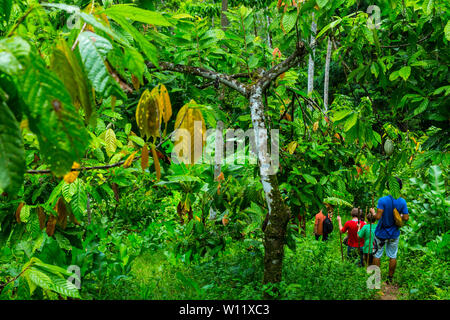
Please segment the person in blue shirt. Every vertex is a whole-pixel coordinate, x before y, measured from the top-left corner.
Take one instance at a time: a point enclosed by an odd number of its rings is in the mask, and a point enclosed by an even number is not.
[[[389,262],[389,272],[387,281],[391,284],[397,262],[398,240],[399,242],[400,231],[395,223],[393,211],[394,207],[396,208],[401,215],[403,221],[407,221],[409,218],[408,208],[405,200],[401,197],[395,199],[390,195],[382,197],[378,201],[376,219],[379,221],[375,230],[375,241],[376,251],[374,254],[373,263],[379,267],[380,265],[380,259],[383,254],[385,246],[386,254],[390,259]],[[396,178],[399,184],[400,191],[402,187],[402,179]],[[389,183],[388,185],[387,184],[389,190]]]

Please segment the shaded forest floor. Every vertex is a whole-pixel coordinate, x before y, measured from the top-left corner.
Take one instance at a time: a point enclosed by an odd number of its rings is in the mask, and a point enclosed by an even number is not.
[[[130,278],[121,280],[102,292],[108,292],[106,299],[262,299],[264,291],[272,293],[276,299],[315,300],[383,300],[412,299],[416,297],[408,295],[409,290],[407,282],[397,280],[401,273],[409,274],[405,268],[412,266],[403,260],[401,248],[399,252],[399,260],[393,285],[385,285],[388,268],[388,261],[386,257],[382,257],[381,274],[381,289],[367,289],[367,280],[369,275],[364,268],[358,267],[356,261],[349,261],[346,256],[345,246],[343,247],[345,260],[341,260],[339,237],[335,229],[328,242],[316,241],[312,233],[312,223],[308,222],[306,237],[299,236],[295,241],[296,245],[295,251],[286,247],[282,282],[276,288],[262,285],[263,269],[263,255],[262,244],[257,248],[243,242],[228,240],[226,249],[215,259],[202,259],[196,262],[184,263],[170,254],[169,248],[162,247],[146,251],[134,260]]]

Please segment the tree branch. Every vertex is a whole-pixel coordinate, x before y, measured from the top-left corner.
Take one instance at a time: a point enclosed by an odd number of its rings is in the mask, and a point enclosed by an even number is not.
[[[266,89],[268,85],[280,75],[299,63],[302,58],[306,55],[307,51],[303,42],[299,42],[296,47],[296,49],[293,54],[280,63],[275,66],[269,70],[263,73],[262,78],[258,82],[262,89]]]
[[[211,70],[199,67],[190,66],[175,64],[168,62],[159,62],[159,69],[194,75],[203,77],[214,81],[218,81],[237,91],[243,95],[243,96],[248,97],[249,93],[248,87],[244,84],[233,78],[233,76],[221,73]],[[148,68],[157,68],[151,63],[147,63]]]
[[[233,78],[233,79],[242,78],[249,78],[249,77],[248,73],[237,73],[229,76]],[[216,81],[209,81],[207,82],[202,84],[196,87],[199,89],[204,89],[210,86],[215,84],[216,82]],[[218,83],[218,80],[217,82]]]

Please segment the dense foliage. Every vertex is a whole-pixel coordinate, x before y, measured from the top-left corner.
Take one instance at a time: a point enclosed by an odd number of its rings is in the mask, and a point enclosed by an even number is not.
[[[376,2],[351,0],[259,1],[185,1],[59,0],[46,2],[0,0],[0,299],[259,299],[269,296],[280,299],[376,299],[377,292],[366,288],[367,271],[341,258],[339,236],[334,230],[328,243],[315,242],[312,232],[313,218],[328,198],[344,216],[350,216],[346,204],[365,209],[376,205],[376,199],[387,193],[387,182],[393,196],[406,198],[411,218],[401,232],[397,282],[403,299],[449,299],[450,200],[448,194],[450,95],[449,75],[450,6],[447,1],[419,0],[385,0]],[[215,136],[202,138],[207,129],[256,131],[258,127],[279,130],[279,164],[275,180],[263,177],[260,156],[242,161],[253,149],[230,139],[239,152],[228,154],[220,166],[208,160],[192,165],[183,160],[200,160],[195,143],[180,136],[177,129],[202,137],[200,148],[205,154],[216,142]],[[269,212],[277,214],[278,199],[266,190],[268,180],[286,207],[287,222],[280,226],[284,253],[281,281],[267,282],[267,240],[271,233]],[[260,104],[252,102],[260,82],[263,87]],[[180,162],[172,155],[181,149],[190,151],[179,154]],[[404,180],[401,191],[396,176]]]

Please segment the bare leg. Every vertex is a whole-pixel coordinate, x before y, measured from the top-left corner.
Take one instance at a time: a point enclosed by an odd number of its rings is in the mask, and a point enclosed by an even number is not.
[[[380,258],[375,258],[374,256],[373,260],[373,264],[379,267],[380,267]]]
[[[389,263],[389,277],[392,278],[394,274],[396,268],[397,260],[398,259],[394,259],[390,258]]]

